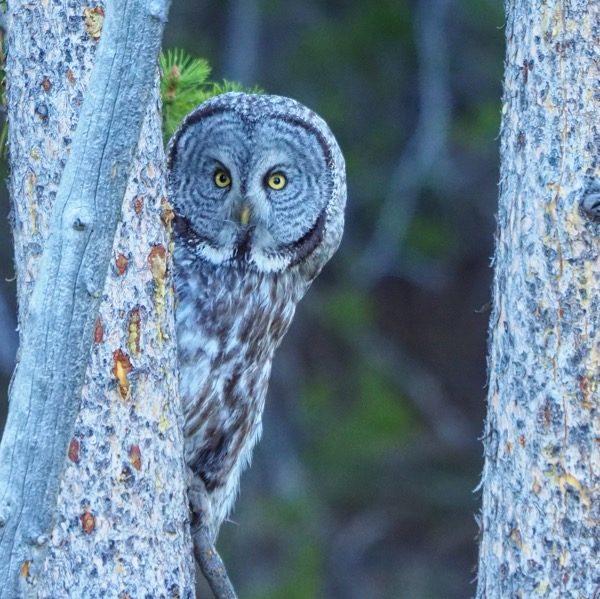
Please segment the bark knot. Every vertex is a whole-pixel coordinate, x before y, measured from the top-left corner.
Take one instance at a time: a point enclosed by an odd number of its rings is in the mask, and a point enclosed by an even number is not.
[[[86,225],[80,218],[76,218],[73,223],[73,228],[77,231],[83,231],[86,229]]]
[[[584,216],[593,221],[600,222],[600,190],[588,191],[584,194],[580,204],[581,210]]]

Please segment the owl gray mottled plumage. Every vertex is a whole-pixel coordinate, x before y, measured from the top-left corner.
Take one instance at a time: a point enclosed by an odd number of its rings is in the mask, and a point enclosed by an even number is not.
[[[290,324],[298,301],[339,245],[342,234],[346,196],[345,169],[342,155],[332,132],[320,117],[294,100],[276,96],[227,93],[201,104],[184,119],[168,146],[169,191],[176,215],[174,223],[177,339],[180,371],[180,391],[183,403],[186,462],[206,493],[201,505],[192,505],[193,511],[199,513],[213,540],[231,508],[238,490],[240,474],[250,461],[251,453],[261,433],[261,422],[273,355]]]

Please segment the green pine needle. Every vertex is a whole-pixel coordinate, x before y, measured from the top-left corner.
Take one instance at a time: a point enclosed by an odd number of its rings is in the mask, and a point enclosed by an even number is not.
[[[208,81],[211,69],[206,60],[193,57],[180,48],[161,53],[160,60],[162,74],[161,81],[161,93],[163,104],[163,135],[166,143],[184,117],[199,104],[214,96],[233,91],[244,91],[248,93],[264,93],[258,86],[248,90],[239,83],[225,80],[221,83]]]
[[[171,136],[178,124],[187,113],[195,107],[202,88],[211,71],[210,67],[204,59],[194,58],[181,49],[176,49],[161,53],[160,62],[162,75],[161,80],[161,93],[163,104],[163,136],[167,139]]]

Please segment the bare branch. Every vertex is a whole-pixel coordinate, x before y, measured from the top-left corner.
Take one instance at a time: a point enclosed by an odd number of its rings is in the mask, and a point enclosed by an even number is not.
[[[210,536],[207,528],[201,526],[192,531],[195,558],[216,599],[237,599],[234,589],[227,574],[225,566],[221,558],[210,539]]]

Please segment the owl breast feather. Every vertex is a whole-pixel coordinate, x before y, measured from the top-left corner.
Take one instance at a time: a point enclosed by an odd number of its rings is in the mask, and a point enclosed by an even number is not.
[[[227,506],[221,509],[225,516],[235,497],[240,474],[250,459],[252,449],[260,435],[262,415],[274,352],[291,323],[297,302],[308,286],[295,268],[282,273],[261,273],[241,265],[215,266],[201,259],[176,272],[178,304],[176,313],[180,375],[180,387],[185,419],[186,460],[192,471],[202,479],[208,492],[223,495],[219,500]]]

